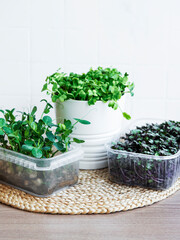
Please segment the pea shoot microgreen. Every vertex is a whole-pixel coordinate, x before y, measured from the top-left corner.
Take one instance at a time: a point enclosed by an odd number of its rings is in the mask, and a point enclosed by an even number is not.
[[[91,124],[88,121],[80,119],[75,119],[76,121],[73,125],[70,120],[64,120],[64,123],[54,124],[52,118],[47,115],[52,107],[53,106],[44,99],[41,101],[46,103],[45,107],[39,120],[36,120],[37,107],[35,105],[30,113],[23,112],[19,112],[15,113],[15,109],[9,110],[0,110],[0,113],[4,116],[0,120],[0,147],[8,149],[31,156],[38,158],[49,158],[54,156],[58,151],[63,152],[67,152],[72,142],[81,143],[85,141],[74,138],[73,140],[69,135],[72,133],[74,127],[77,123],[84,124]]]

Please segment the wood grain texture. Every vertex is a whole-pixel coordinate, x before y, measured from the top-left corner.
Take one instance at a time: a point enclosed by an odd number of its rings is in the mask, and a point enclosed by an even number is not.
[[[148,207],[137,209],[131,211],[109,214],[73,216],[65,215],[55,215],[31,213],[11,208],[11,207],[0,204],[0,240],[57,240],[61,239],[66,240],[121,240],[119,239],[128,240],[180,240],[180,191],[167,199]]]

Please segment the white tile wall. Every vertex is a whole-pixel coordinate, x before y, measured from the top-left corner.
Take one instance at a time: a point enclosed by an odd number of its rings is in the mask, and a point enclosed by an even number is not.
[[[29,9],[30,23],[30,27],[33,28],[41,28],[48,29],[50,28],[55,29],[61,31],[63,31],[64,19],[64,0],[25,0],[23,1],[29,2]],[[59,32],[57,31],[56,31],[57,33]],[[16,0],[18,1],[20,0]]]
[[[31,62],[51,62],[55,60],[60,64],[62,64],[64,59],[64,53],[63,49],[64,45],[64,33],[60,28],[59,30],[55,29],[48,29],[35,28],[37,29],[32,28],[31,33],[31,41],[30,46]]]
[[[180,74],[180,67],[178,66],[169,66],[168,69],[168,73],[167,90],[167,99],[170,100],[180,100],[180,87],[179,89],[180,83],[180,78],[179,80]]]
[[[76,29],[87,30],[91,30],[95,31],[97,29],[98,17],[98,1],[96,0],[90,0],[92,1],[86,0],[74,0],[76,1],[70,0],[65,0],[65,27],[69,29]]]
[[[5,62],[3,61],[10,62],[12,61],[17,62],[27,62],[28,58],[28,49],[29,45],[28,44],[29,30],[20,29],[12,28],[0,28],[0,61]]]
[[[65,63],[76,64],[89,64],[90,66],[94,63],[97,63],[98,55],[97,57],[98,47],[98,40],[96,32],[94,34],[94,31],[85,29],[86,30],[66,29],[65,32],[65,40],[64,44],[65,50]]]
[[[14,28],[18,27],[23,27],[27,28],[28,27],[30,23],[30,20],[29,15],[30,17],[29,4],[30,2],[26,0],[15,0],[17,1],[11,0],[1,0],[0,3],[0,27],[14,27]],[[35,1],[33,2],[37,2],[39,1]]]
[[[0,74],[1,82],[0,91],[0,95],[1,97],[10,96],[14,96],[14,101],[12,102],[16,103],[16,98],[17,96],[21,97],[22,95],[23,97],[25,96],[30,98],[30,82],[28,78],[28,65],[27,63],[19,62],[21,63],[15,62],[6,62],[6,61],[0,63]],[[1,104],[4,102],[0,102]]]
[[[179,12],[180,6],[180,0],[68,0],[1,0],[0,5],[0,107],[5,108],[16,107],[20,109],[29,109],[34,103],[42,109],[44,105],[39,103],[40,99],[46,96],[40,92],[46,76],[54,72],[60,67],[67,72],[75,71],[80,72],[86,72],[90,67],[105,66],[118,67],[120,71],[130,73],[129,78],[135,82],[135,96],[127,98],[126,111],[131,114],[133,119],[146,117],[157,118],[168,118],[180,120],[180,16]]]
[[[137,65],[138,66],[134,67],[134,71],[133,74],[138,80],[136,83],[136,87],[134,90],[135,94],[135,98],[137,97],[142,99],[163,100],[165,99],[166,91],[166,71],[165,67],[154,65],[146,65],[141,66]],[[143,90],[142,88],[143,85]]]

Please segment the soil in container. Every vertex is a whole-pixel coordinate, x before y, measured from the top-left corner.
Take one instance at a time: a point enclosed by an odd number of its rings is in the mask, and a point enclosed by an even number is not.
[[[65,188],[63,187],[74,185],[78,180],[78,161],[68,164],[52,170],[42,170],[36,171],[38,170],[29,169],[25,167],[17,165],[13,163],[7,162],[0,160],[0,181],[11,185],[19,188],[23,190],[39,196],[47,196],[52,194],[60,189]]]

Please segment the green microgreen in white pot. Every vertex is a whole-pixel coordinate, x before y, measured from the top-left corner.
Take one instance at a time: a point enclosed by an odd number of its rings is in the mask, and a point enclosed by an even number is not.
[[[78,100],[83,101],[87,101],[89,105],[94,105],[97,101],[101,101],[105,103],[108,102],[108,106],[115,110],[119,108],[118,100],[127,93],[129,93],[133,96],[134,83],[128,82],[128,75],[126,72],[123,76],[116,68],[105,68],[99,67],[95,70],[91,69],[86,73],[78,74],[72,72],[68,75],[62,72],[57,71],[57,72],[46,78],[46,82],[43,87],[42,91],[45,91],[49,94],[51,94],[52,101],[54,102],[58,101],[63,102],[70,99]],[[124,117],[129,120],[131,118],[129,114],[121,110]]]

